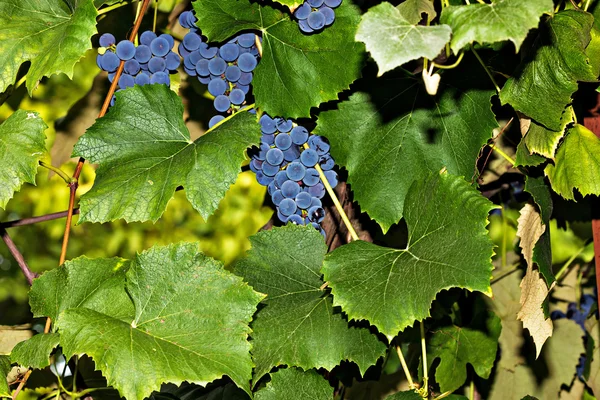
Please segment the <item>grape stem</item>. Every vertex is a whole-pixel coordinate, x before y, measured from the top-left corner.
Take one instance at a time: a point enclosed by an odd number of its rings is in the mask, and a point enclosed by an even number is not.
[[[434,398],[433,400],[439,400],[447,397],[453,393],[452,391],[447,391]]]
[[[359,238],[342,206],[337,198],[337,197],[319,164],[317,163],[314,167],[318,172],[321,179],[327,191],[333,202],[343,221],[351,236],[352,240],[359,240]],[[309,147],[307,143],[305,143],[303,148],[308,149]]]
[[[396,350],[400,361],[404,372],[406,377],[409,384],[409,388],[411,389],[415,389],[416,387],[413,381],[408,367],[405,359],[402,353],[402,351],[399,342],[396,346]]]
[[[484,69],[493,84],[495,88],[497,93],[501,92],[500,91],[500,88],[494,78],[493,75],[489,69],[485,64],[473,46],[471,44],[471,50],[477,59]]]
[[[422,389],[424,393],[428,393],[428,367],[426,347],[425,332],[424,325],[423,321],[420,321],[420,325],[421,347],[422,352],[423,372],[423,385]],[[422,394],[423,398],[429,397]]]
[[[508,154],[503,151],[498,147],[495,144],[491,143],[493,144],[489,144],[489,147],[493,149],[495,151],[505,159],[513,166],[515,165],[515,160],[508,155]]]
[[[453,69],[457,67],[460,63],[462,60],[464,56],[464,52],[460,52],[457,59],[453,64],[447,65],[442,64],[438,64],[433,61],[431,61],[432,65],[437,68],[442,69]]]
[[[0,235],[2,239],[8,248],[11,254],[15,259],[27,281],[30,286],[32,285],[32,281],[39,275],[33,272],[32,272],[21,253],[17,247],[8,234],[8,233],[4,227],[0,227]]]
[[[67,185],[69,185],[74,183],[74,179],[61,169],[57,167],[55,167],[50,164],[40,160],[39,163],[42,167],[46,168],[54,172],[58,175],[64,180]]]

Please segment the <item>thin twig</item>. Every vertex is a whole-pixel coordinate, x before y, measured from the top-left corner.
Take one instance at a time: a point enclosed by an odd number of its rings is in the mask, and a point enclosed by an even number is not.
[[[64,180],[67,185],[69,185],[73,183],[73,178],[61,169],[59,167],[55,167],[49,163],[43,162],[45,161],[40,160],[39,163],[42,167],[46,168],[51,171],[55,172],[58,175]]]
[[[428,367],[426,347],[425,332],[424,325],[423,321],[420,321],[420,325],[421,347],[422,352],[423,374],[423,389],[428,392]]]
[[[414,383],[405,359],[402,353],[401,348],[399,342],[396,346],[397,353],[402,366],[404,372],[409,384],[409,388],[411,389],[415,389],[416,387]]]
[[[471,50],[484,69],[490,79],[495,87],[495,88],[498,94],[501,90],[488,67],[485,64],[473,46],[471,44]]]
[[[2,227],[0,230],[0,235],[2,239],[7,246],[10,252],[17,262],[29,284],[31,287],[33,279],[39,275],[33,272],[32,272],[22,255],[8,234],[8,232]]]
[[[0,228],[10,228],[14,227],[30,225],[42,222],[64,218],[68,215],[68,210],[59,212],[43,215],[42,216],[32,217],[0,223]],[[80,209],[76,208],[73,210],[73,214],[79,214],[79,210]]]
[[[78,186],[78,180],[85,161],[84,157],[80,157],[73,175],[74,181],[73,183],[69,185],[70,189],[69,207],[68,209],[66,225],[63,239],[59,264],[62,265],[66,259],[66,255],[70,233],[73,213],[74,203]],[[125,61],[121,60],[101,109],[97,119],[102,118],[106,113],[110,104],[110,102],[115,91],[120,77],[124,68]],[[143,2],[140,13],[130,34],[129,41],[134,42],[140,27],[143,17],[146,12],[151,0],[143,0]]]
[[[32,370],[31,369],[26,372],[26,373],[19,384],[12,397],[13,400],[15,400],[20,392],[23,388],[32,372]]]

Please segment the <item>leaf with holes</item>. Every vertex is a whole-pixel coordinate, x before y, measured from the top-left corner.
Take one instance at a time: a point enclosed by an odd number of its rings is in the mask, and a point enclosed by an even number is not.
[[[420,13],[410,12],[403,12],[403,8],[396,8],[389,3],[384,2],[372,8],[363,15],[356,36],[356,40],[364,42],[368,50],[377,63],[379,69],[378,76],[409,61],[425,57],[431,59],[435,58],[449,41],[451,36],[451,28],[447,25],[437,25],[427,26],[418,24],[421,18]]]
[[[250,238],[252,246],[246,257],[238,262],[233,269],[255,289],[268,295],[263,306],[258,312],[252,324],[252,353],[256,367],[253,379],[255,383],[275,366],[285,365],[299,367],[305,370],[316,368],[332,369],[342,361],[347,359],[357,363],[362,374],[384,354],[387,347],[365,328],[350,328],[340,313],[333,311],[332,300],[321,288],[323,283],[319,273],[327,248],[320,233],[311,227],[300,227],[293,225],[261,232]]]
[[[242,389],[249,391],[252,365],[247,338],[250,331],[248,324],[259,302],[265,296],[255,292],[238,277],[226,271],[220,263],[200,253],[195,242],[152,248],[136,256],[126,274],[126,293],[121,282],[114,282],[111,286],[122,290],[123,295],[130,296],[135,308],[126,319],[102,312],[91,303],[81,302],[81,292],[93,293],[100,276],[104,276],[107,271],[94,272],[95,261],[82,259],[77,263],[64,265],[71,277],[89,277],[89,285],[83,280],[78,287],[70,286],[65,290],[51,275],[45,283],[46,274],[39,278],[38,297],[51,298],[60,290],[61,303],[67,308],[60,313],[55,323],[60,333],[60,343],[66,356],[84,353],[92,357],[110,385],[114,386],[127,399],[143,399],[159,388],[162,382],[180,383],[184,381],[204,385],[227,374]]]
[[[350,319],[366,319],[390,339],[417,320],[428,318],[431,304],[440,290],[458,287],[491,295],[490,281],[491,277],[493,246],[486,229],[488,212],[493,208],[491,203],[461,178],[444,173],[431,175],[424,180],[413,183],[406,200],[405,218],[409,234],[407,247],[401,250],[383,247],[360,240],[337,248],[325,258],[322,271],[332,290],[335,305],[339,305]]]
[[[353,40],[360,17],[358,9],[348,1],[344,1],[335,11],[336,17],[334,24],[317,34],[307,35],[301,32],[297,23],[286,14],[273,8],[244,0],[197,0],[193,3],[198,20],[197,24],[210,41],[225,41],[244,29],[262,32],[262,57],[255,71],[253,86],[257,107],[272,116],[282,116],[294,118],[309,116],[311,107],[316,107],[323,102],[338,99],[338,93],[348,88],[351,83],[359,77],[363,61],[363,45]]]
[[[99,119],[80,139],[74,149],[74,155],[81,156],[93,163],[100,163],[93,188],[82,196],[80,203],[81,215],[79,222],[106,222],[121,218],[127,221],[155,221],[159,219],[178,186],[183,185],[186,189],[186,197],[205,220],[216,210],[220,201],[239,173],[247,148],[258,143],[260,136],[260,127],[254,115],[244,111],[236,113],[193,142],[183,120],[183,106],[180,98],[164,85],[144,85],[131,88],[117,93],[116,102],[107,115]]]
[[[442,13],[440,22],[449,25],[452,29],[452,35],[451,48],[456,55],[465,45],[476,42],[481,43],[493,43],[508,40],[514,43],[517,52],[529,31],[537,27],[541,16],[545,13],[552,14],[554,6],[552,0],[531,0],[527,1],[517,0],[500,0],[489,4],[474,4],[445,7]]]
[[[64,72],[68,77],[73,77],[73,67],[91,46],[91,36],[96,33],[96,20],[97,12],[92,0],[80,0],[73,5],[61,0],[50,0],[41,2],[37,0],[1,0],[0,5],[0,92],[4,92],[8,86],[14,83],[22,63],[30,61],[31,65],[27,73],[27,87],[30,96],[42,77]]]
[[[44,130],[48,127],[36,112],[19,110],[14,113],[0,125],[0,208],[4,208],[13,195],[25,182],[34,184],[39,161],[46,153]]]
[[[319,116],[315,133],[327,137],[331,143],[331,152],[336,162],[348,170],[348,181],[362,210],[379,223],[384,232],[403,217],[405,197],[412,182],[422,180],[431,172],[438,172],[444,167],[451,173],[464,176],[469,181],[475,172],[475,163],[481,148],[491,136],[493,129],[498,126],[490,107],[492,91],[463,87],[465,74],[461,72],[462,77],[452,74],[443,74],[441,90],[436,98],[429,96],[424,90],[420,81],[412,78],[384,78],[365,82],[365,88],[338,105],[338,109],[322,112]],[[474,75],[468,75],[472,80]]]
[[[255,400],[278,400],[291,399],[314,400],[330,400],[333,395],[333,389],[325,379],[313,370],[303,372],[295,368],[288,368],[277,371],[272,376],[272,380],[262,389],[257,392],[255,396]]]

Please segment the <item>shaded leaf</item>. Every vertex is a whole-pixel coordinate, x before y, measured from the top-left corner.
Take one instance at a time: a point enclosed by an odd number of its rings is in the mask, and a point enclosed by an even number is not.
[[[255,71],[253,90],[257,106],[269,115],[296,118],[309,116],[311,107],[316,107],[322,102],[338,99],[338,93],[348,88],[351,83],[359,77],[363,61],[364,45],[353,40],[360,17],[358,9],[348,1],[344,1],[335,11],[336,16],[335,23],[318,34],[308,35],[301,32],[296,21],[291,20],[289,16],[273,8],[244,0],[196,0],[193,4],[198,20],[197,24],[210,41],[225,41],[241,30],[262,31],[263,49],[262,57]]]
[[[582,125],[576,124],[573,128],[569,129],[563,142],[557,151],[554,165],[550,164],[545,168],[545,173],[548,177],[552,185],[553,190],[566,199],[574,199],[574,189],[577,189],[584,197],[591,194],[600,195],[600,139],[589,130]]]
[[[590,41],[590,31],[593,21],[592,15],[581,11],[568,10],[557,13],[554,17],[547,20],[542,27],[540,33],[529,52],[529,56],[525,58],[518,70],[505,84],[500,93],[500,99],[503,104],[509,103],[516,109],[549,129],[556,131],[561,131],[561,118],[566,107],[571,101],[571,95],[578,89],[577,81],[595,81],[596,77],[593,73],[585,52],[586,47]]]
[[[476,89],[461,89],[462,82],[455,75],[445,74],[443,82],[453,86],[442,85],[437,97],[433,98],[424,91],[419,81],[410,78],[396,79],[379,79],[374,82],[367,82],[369,89],[353,94],[349,100],[340,103],[337,110],[321,112],[315,133],[327,137],[331,143],[331,152],[337,163],[348,170],[348,179],[356,200],[364,211],[379,224],[385,232],[403,216],[405,198],[412,182],[425,179],[430,172],[440,171],[444,167],[451,173],[465,176],[468,180],[473,176],[475,163],[481,148],[491,136],[497,124],[490,107],[491,91]]]
[[[54,348],[58,346],[60,338],[59,333],[49,333],[45,334],[38,334],[27,340],[19,343],[16,345],[11,354],[11,360],[22,366],[39,369],[44,368],[50,365],[50,355]]]
[[[386,397],[385,400],[422,400],[423,398],[416,392],[412,390],[408,391],[398,392],[396,393]]]
[[[534,202],[537,204],[543,224],[548,226],[553,209],[553,203],[549,187],[547,186],[543,177],[534,178],[527,175],[524,190],[532,195]],[[544,278],[548,287],[554,283],[555,279],[552,269],[552,252],[550,240],[550,229],[545,229],[543,233],[535,245],[532,260],[538,267],[539,272]]]
[[[552,14],[554,6],[552,0],[530,0],[525,2],[520,0],[501,0],[488,4],[475,4],[445,7],[440,18],[441,23],[449,25],[452,29],[452,35],[451,48],[456,55],[466,44],[477,42],[482,43],[493,43],[508,40],[514,43],[517,53],[529,31],[537,27],[541,15],[545,13]]]
[[[546,158],[534,153],[529,151],[526,144],[524,139],[522,139],[517,146],[515,157],[515,166],[537,166],[542,164],[548,160]]]
[[[271,382],[267,383],[266,387],[255,393],[255,400],[281,400],[292,399],[315,400],[330,400],[333,395],[333,389],[325,379],[313,370],[309,370],[304,372],[295,368],[282,369],[272,374],[272,378]]]
[[[11,369],[10,357],[5,355],[0,355],[0,397],[11,397],[11,392],[8,385],[7,376]]]
[[[490,281],[492,268],[491,259],[493,245],[486,231],[487,215],[492,208],[491,203],[460,178],[446,173],[432,175],[425,181],[414,183],[407,198],[405,218],[409,235],[407,249],[400,250],[382,247],[361,240],[339,247],[326,257],[322,271],[332,290],[335,305],[339,305],[350,319],[366,319],[390,339],[416,320],[422,320],[429,316],[429,308],[437,293],[444,289],[459,287],[491,295]],[[462,210],[459,215],[454,210]]]
[[[94,163],[100,163],[93,188],[81,197],[80,203],[81,213],[79,222],[106,222],[121,218],[127,221],[155,221],[159,219],[178,186],[183,185],[186,189],[186,197],[205,220],[216,210],[220,201],[239,173],[247,148],[258,143],[260,136],[260,128],[255,116],[247,112],[240,112],[215,127],[193,142],[183,120],[183,106],[180,98],[165,85],[136,86],[117,93],[116,103],[107,115],[97,121],[79,140],[74,149],[74,155],[81,156]]]
[[[92,0],[81,0],[71,5],[61,0],[1,0],[0,8],[0,92],[4,92],[8,86],[14,83],[21,64],[27,61],[32,62],[27,74],[26,85],[30,96],[42,77],[64,72],[70,79],[73,75],[73,67],[91,46],[91,36],[96,33],[96,20],[97,12]]]
[[[553,159],[557,148],[560,141],[564,136],[567,125],[573,122],[573,109],[569,106],[562,115],[561,120],[560,129],[556,131],[551,130],[546,128],[542,125],[532,121],[529,129],[523,140],[530,152],[539,154],[547,158]]]
[[[34,184],[39,161],[46,152],[44,131],[48,127],[36,112],[21,110],[17,110],[0,125],[0,208],[4,208],[13,195],[25,182]]]
[[[446,25],[434,25],[430,26],[418,25],[420,14],[415,12],[403,14],[402,9],[398,9],[386,1],[372,8],[363,15],[356,34],[356,40],[365,43],[367,49],[375,60],[379,68],[378,76],[386,72],[406,63],[406,62],[424,57],[431,59],[436,57],[450,39],[451,33],[450,27]],[[413,15],[418,15],[418,19],[414,18]]]
[[[265,306],[258,311],[252,324],[252,355],[256,366],[253,378],[255,383],[274,366],[286,365],[300,367],[305,370],[321,367],[330,370],[346,358],[357,363],[362,374],[384,354],[387,347],[365,328],[350,328],[339,312],[333,313],[332,299],[321,288],[323,283],[320,271],[327,248],[320,233],[311,227],[288,226],[260,232],[250,238],[252,246],[245,259],[240,260],[234,267],[235,273],[243,277],[256,290],[266,294]]]

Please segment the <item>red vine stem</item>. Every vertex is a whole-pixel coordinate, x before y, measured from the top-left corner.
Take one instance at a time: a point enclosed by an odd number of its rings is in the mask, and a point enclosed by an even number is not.
[[[75,199],[78,186],[78,181],[85,159],[81,157],[79,158],[73,177],[75,181],[69,185],[70,191],[69,205],[66,217],[67,217],[60,256],[59,265],[62,265],[65,261],[71,226]],[[121,60],[103,104],[103,105],[97,118],[103,117],[107,111],[117,86],[120,77],[124,68],[125,61]],[[142,19],[148,8],[151,0],[143,0],[140,12],[136,19],[134,26],[129,37],[129,41],[134,42],[140,27]]]
[[[29,284],[31,287],[33,279],[39,275],[31,271],[24,258],[8,234],[8,233],[4,227],[0,227],[0,235],[7,246],[10,252],[17,262]]]
[[[32,217],[0,223],[0,229],[5,228],[3,229],[29,225],[30,225],[42,222],[54,220],[66,217],[69,211],[62,211],[59,212],[43,215],[42,216]],[[79,210],[80,209],[76,208],[73,210],[73,214],[79,214]]]

